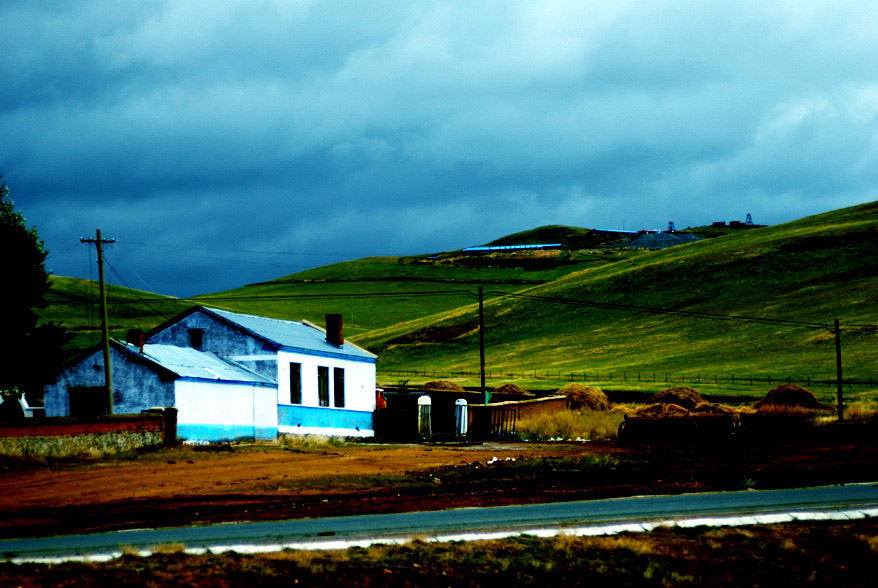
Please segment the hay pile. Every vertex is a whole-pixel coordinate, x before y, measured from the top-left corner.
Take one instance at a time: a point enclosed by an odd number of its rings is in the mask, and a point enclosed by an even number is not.
[[[696,405],[690,412],[691,416],[732,416],[740,412],[734,408],[718,404],[707,402],[703,402]]]
[[[686,386],[677,386],[665,390],[655,395],[649,399],[648,404],[675,404],[688,410],[692,410],[698,405],[705,402],[704,398],[693,388]]]
[[[785,384],[770,390],[765,397],[753,406],[758,412],[792,412],[815,411],[833,411],[834,408],[818,401],[814,394],[801,386],[790,384]]]
[[[515,384],[511,383],[507,383],[493,389],[492,393],[498,394],[507,394],[528,395],[532,395],[531,393],[519,386]]]
[[[605,411],[610,409],[610,403],[606,395],[601,389],[594,387],[578,383],[565,384],[555,395],[562,395],[567,397],[566,407],[571,410],[582,410],[580,409],[599,411]]]
[[[459,385],[453,382],[444,380],[438,380],[434,381],[429,381],[421,386],[421,390],[438,391],[463,392],[466,391]]]
[[[633,411],[632,416],[638,417],[667,418],[682,418],[689,416],[689,411],[684,407],[674,403],[653,403]]]

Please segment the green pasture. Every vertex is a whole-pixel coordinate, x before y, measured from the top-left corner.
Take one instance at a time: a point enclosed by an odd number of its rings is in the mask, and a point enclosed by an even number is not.
[[[878,350],[875,325],[878,295],[877,205],[873,203],[774,227],[758,229],[652,253],[578,272],[547,284],[522,289],[513,296],[497,296],[485,304],[487,371],[641,374],[670,374],[669,378],[764,377],[805,382],[835,378],[835,342],[831,327],[835,318],[841,319],[844,378],[869,378],[878,375]],[[377,330],[357,338],[358,342],[380,354],[380,369],[431,369],[443,372],[478,372],[478,333],[439,343],[394,344],[400,336],[438,325],[470,324],[477,319],[477,307],[473,304],[453,311]],[[737,383],[732,389],[746,394],[749,388]],[[477,383],[478,378],[464,378],[466,385]]]
[[[468,387],[479,383],[478,286],[484,289],[486,360],[491,385],[513,382],[528,388],[558,388],[573,374],[583,374],[589,382],[610,389],[658,391],[681,382],[708,393],[761,397],[768,389],[767,380],[808,384],[819,395],[831,398],[836,390],[819,382],[835,378],[834,319],[840,319],[844,378],[861,381],[851,386],[851,393],[866,398],[875,394],[867,379],[878,378],[878,203],[870,203],[771,227],[734,231],[727,235],[655,252],[591,249],[546,258],[545,266],[531,263],[547,253],[520,254],[522,268],[514,255],[493,254],[472,258],[457,252],[405,257],[374,257],[334,264],[231,290],[182,300],[110,286],[108,292],[110,329],[120,337],[128,327],[148,329],[194,304],[292,320],[307,319],[321,325],[326,313],[342,313],[347,337],[379,355],[379,380],[390,385],[405,378],[392,375],[409,369],[419,374],[445,374]],[[94,282],[55,277],[43,320],[62,322],[74,331],[72,350],[96,342],[100,324]],[[514,237],[537,239],[570,227],[544,227]],[[412,383],[436,378],[415,375]],[[587,236],[573,230],[571,239]]]

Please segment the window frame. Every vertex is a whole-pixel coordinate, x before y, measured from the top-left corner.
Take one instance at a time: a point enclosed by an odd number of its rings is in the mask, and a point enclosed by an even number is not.
[[[289,374],[290,391],[289,400],[291,404],[298,405],[302,405],[302,364],[299,362],[290,362],[289,364],[290,376]]]
[[[345,405],[345,379],[344,368],[340,367],[333,367],[333,406],[337,408],[343,408]]]
[[[318,374],[317,372],[318,388],[318,405],[321,407],[330,407],[330,390],[329,367],[325,366],[317,366]]]

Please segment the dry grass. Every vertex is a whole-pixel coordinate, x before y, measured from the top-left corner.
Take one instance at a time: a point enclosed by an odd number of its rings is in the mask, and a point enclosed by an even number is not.
[[[567,396],[567,408],[574,410],[583,409],[597,411],[604,411],[610,409],[610,403],[605,393],[599,388],[578,383],[572,383],[564,386],[558,390],[557,395]]]
[[[532,393],[517,385],[513,383],[507,383],[493,389],[492,393],[497,394],[511,394],[528,395],[532,395]]]
[[[704,398],[693,388],[686,386],[677,386],[665,390],[660,393],[653,396],[649,399],[648,404],[672,404],[680,406],[688,410],[692,410],[698,405],[705,402]]]
[[[845,418],[851,420],[868,420],[878,417],[878,404],[871,401],[863,401],[859,402],[855,402],[845,407],[844,414]]]
[[[785,384],[772,389],[767,393],[765,397],[753,406],[760,412],[787,412],[793,414],[799,414],[800,408],[809,411],[832,411],[833,407],[820,403],[812,392],[800,386],[793,384]]]
[[[234,554],[185,556],[175,544],[156,547],[152,556],[144,557],[132,550],[120,558],[105,563],[71,563],[60,565],[0,564],[0,586],[281,586],[463,586],[764,586],[799,585],[859,587],[874,585],[873,557],[876,551],[875,521],[865,520],[827,524],[821,523],[753,526],[720,529],[698,528],[661,528],[649,533],[591,537],[563,536],[547,539],[524,536],[502,540],[459,543],[435,543],[416,540],[405,544],[320,552],[287,551],[255,555]]]
[[[456,392],[464,392],[464,388],[457,383],[446,380],[436,380],[434,381],[430,381],[422,385],[420,389],[425,390],[449,391]]]
[[[325,450],[328,447],[336,447],[343,446],[346,442],[346,438],[322,435],[304,435],[282,434],[278,436],[276,443],[285,449],[292,451],[303,452],[317,452]]]
[[[532,440],[574,440],[578,439],[597,440],[611,440],[617,437],[618,428],[624,417],[622,412],[616,411],[587,411],[561,411],[520,420],[517,425],[518,432],[525,438]]]

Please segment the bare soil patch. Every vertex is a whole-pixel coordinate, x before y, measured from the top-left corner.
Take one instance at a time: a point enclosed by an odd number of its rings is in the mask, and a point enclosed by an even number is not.
[[[89,463],[7,468],[2,472],[3,491],[0,495],[0,537],[17,537],[241,520],[261,520],[406,511],[600,498],[644,494],[803,486],[878,480],[878,450],[874,424],[846,423],[842,426],[817,426],[804,438],[753,443],[689,444],[632,443],[620,447],[612,443],[500,443],[441,445],[353,443],[307,451],[292,451],[277,445],[232,446],[216,448],[183,447],[146,452],[127,459],[115,458]]]

